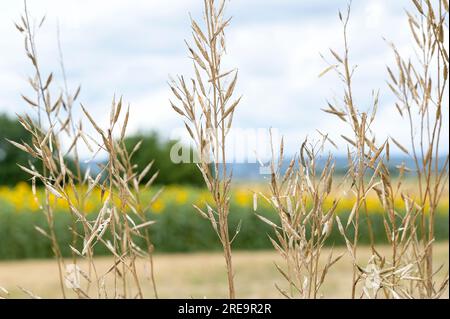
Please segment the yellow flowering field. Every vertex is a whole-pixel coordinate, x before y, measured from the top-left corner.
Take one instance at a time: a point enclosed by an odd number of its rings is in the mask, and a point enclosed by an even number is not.
[[[149,229],[157,252],[186,252],[216,250],[221,248],[217,238],[208,221],[202,218],[193,206],[205,207],[205,201],[212,205],[211,195],[206,189],[186,186],[169,185],[163,188],[156,200],[152,201],[153,196],[162,189],[156,186],[149,190],[142,191],[141,202],[150,205],[148,218],[156,222]],[[35,198],[30,185],[24,182],[11,187],[0,186],[0,259],[35,258],[51,258],[50,242],[36,230],[35,225],[44,230],[48,228],[45,215],[40,212],[40,204],[44,199],[44,191],[42,187],[37,187]],[[268,201],[259,195],[255,198],[254,194],[268,194],[267,186],[260,184],[236,184],[231,194],[229,222],[230,230],[234,233],[237,229],[241,230],[233,245],[237,250],[272,249],[269,237],[274,230],[258,218],[257,213],[277,223],[277,215]],[[65,201],[51,195],[50,202],[54,208],[55,228],[64,256],[70,256],[71,237],[67,231],[74,223]],[[377,197],[373,195],[367,199],[367,206],[376,240],[381,243],[387,242],[383,219],[383,209]],[[444,196],[438,208],[435,226],[436,240],[447,240],[449,233],[449,209],[448,196]],[[354,204],[354,199],[352,195],[336,189],[325,203],[325,210],[332,206],[334,197],[340,199],[336,212],[340,215],[342,220],[346,220]],[[106,194],[102,194],[100,190],[94,189],[83,205],[77,205],[88,218],[94,220],[96,215],[100,210]],[[343,239],[336,227],[333,227],[328,242],[334,246],[344,244]],[[361,222],[360,243],[369,244],[369,234],[364,216]],[[399,200],[396,206],[401,214],[404,204]],[[73,201],[77,202],[77,195],[68,191]],[[108,254],[99,247],[97,254]],[[118,200],[115,195],[113,200]],[[81,189],[77,193],[83,193]]]
[[[193,204],[197,206],[203,206],[205,202],[212,204],[212,199],[210,194],[207,190],[188,186],[169,185],[162,188],[162,191],[156,200],[152,203],[151,208],[152,212],[157,214],[162,213],[170,213],[167,208],[185,206],[192,207]],[[30,185],[25,182],[22,182],[13,187],[0,186],[0,208],[7,206],[16,213],[31,212],[38,212],[40,209],[40,203],[43,198],[43,190],[38,188],[37,193],[37,198],[34,196]],[[264,193],[264,188],[259,185],[238,185],[233,191],[231,199],[231,205],[236,208],[250,208],[253,210],[255,198],[255,193]],[[94,189],[92,195],[85,201],[84,205],[86,214],[95,213],[101,205],[101,193],[99,189]],[[339,199],[337,213],[345,213],[352,209],[354,202],[354,198],[349,194],[342,194],[334,196]],[[369,213],[379,213],[383,211],[382,205],[374,193],[367,200],[367,208]],[[58,199],[51,195],[51,200],[55,207],[55,211],[63,212],[68,210],[67,203],[63,200]],[[449,208],[449,197],[444,195],[437,210],[441,213],[448,214]],[[257,196],[256,202],[256,207],[260,209],[270,209],[270,204],[260,196]],[[143,196],[149,203],[153,196],[160,188],[155,188],[151,190],[143,192]],[[331,207],[333,201],[333,196],[330,196],[327,201],[325,209]],[[400,197],[397,200],[396,207],[403,207],[403,203]],[[72,193],[74,200],[77,197]]]

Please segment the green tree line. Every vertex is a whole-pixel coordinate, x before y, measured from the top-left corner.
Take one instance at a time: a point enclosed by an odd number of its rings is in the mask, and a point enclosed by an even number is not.
[[[159,171],[156,184],[179,184],[202,185],[202,177],[194,163],[173,163],[170,158],[170,152],[176,141],[162,139],[156,132],[141,133],[129,136],[125,139],[125,143],[128,150],[131,151],[139,141],[142,141],[141,146],[134,156],[132,162],[143,169],[153,158],[155,162],[152,168],[154,172]],[[0,114],[0,185],[14,185],[21,181],[25,181],[29,179],[29,175],[21,170],[17,164],[26,166],[31,159],[28,155],[11,144],[7,140],[19,141],[23,141],[31,145],[32,143],[30,136],[18,120],[5,114]],[[145,183],[146,179],[141,182]]]

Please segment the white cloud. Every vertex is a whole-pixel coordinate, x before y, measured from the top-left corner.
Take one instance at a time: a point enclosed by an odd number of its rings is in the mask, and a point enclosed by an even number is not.
[[[166,83],[169,74],[192,73],[183,40],[190,37],[188,11],[197,17],[201,16],[201,1],[190,0],[165,1],[161,0],[105,1],[82,0],[74,1],[41,0],[29,1],[30,11],[36,17],[46,13],[48,22],[39,36],[39,55],[46,70],[58,70],[56,38],[56,18],[60,20],[65,61],[71,88],[82,82],[81,100],[97,118],[107,122],[109,105],[114,94],[122,95],[131,105],[130,131],[157,129],[167,136],[173,135],[173,129],[184,126],[169,105],[170,91]],[[326,100],[340,95],[341,83],[331,74],[319,79],[318,75],[326,66],[318,54],[329,56],[328,47],[342,51],[342,35],[337,13],[338,9],[345,10],[347,1],[246,0],[240,1],[230,1],[227,12],[234,17],[228,32],[228,52],[227,65],[240,67],[240,77],[236,93],[244,94],[241,106],[237,109],[234,124],[240,128],[277,128],[285,134],[289,151],[296,151],[298,142],[318,128],[325,132],[334,132],[339,122],[320,111]],[[410,5],[405,1],[371,0],[367,1],[354,1],[349,33],[352,62],[359,65],[355,80],[355,96],[361,108],[369,105],[371,89],[381,89],[380,119],[397,127],[392,115],[392,97],[385,84],[385,65],[394,63],[391,51],[382,36],[397,43],[403,54],[412,55],[407,25],[403,8]],[[11,113],[24,111],[25,107],[20,97],[20,92],[28,93],[26,79],[31,71],[23,51],[21,36],[15,31],[12,22],[19,19],[22,9],[22,2],[9,0],[0,2],[0,46],[2,57],[0,61],[0,111]],[[404,139],[402,130],[398,128],[399,139]],[[376,129],[383,135],[383,124]]]

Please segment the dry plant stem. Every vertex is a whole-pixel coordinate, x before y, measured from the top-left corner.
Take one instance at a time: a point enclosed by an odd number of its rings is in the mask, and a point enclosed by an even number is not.
[[[321,287],[329,270],[343,255],[334,258],[331,252],[325,265],[320,269],[319,262],[322,248],[331,232],[334,220],[334,213],[337,206],[337,201],[333,200],[333,206],[326,211],[324,205],[332,189],[332,182],[334,171],[334,164],[330,155],[327,159],[324,168],[320,170],[315,165],[320,159],[320,153],[326,138],[318,146],[305,141],[302,146],[298,158],[294,158],[285,172],[281,171],[283,160],[284,144],[282,139],[279,152],[275,154],[273,144],[272,149],[270,196],[258,193],[272,205],[279,218],[279,223],[275,223],[262,216],[257,215],[264,222],[273,227],[276,238],[270,238],[273,245],[284,260],[287,271],[276,265],[277,269],[288,282],[290,289],[288,293],[277,286],[281,294],[288,298],[318,298]]]
[[[388,68],[391,80],[389,84],[392,91],[398,99],[397,108],[402,118],[406,112],[410,133],[410,152],[403,145],[396,145],[414,160],[415,172],[419,190],[419,198],[417,202],[421,224],[421,237],[422,249],[425,255],[420,267],[425,270],[423,277],[427,297],[431,298],[436,295],[435,286],[433,279],[434,274],[433,265],[433,249],[435,213],[448,177],[448,152],[441,168],[439,162],[443,112],[448,111],[448,105],[444,105],[444,95],[448,87],[448,42],[444,41],[446,32],[448,38],[448,1],[444,0],[430,1],[420,1],[412,0],[416,13],[413,14],[407,11],[411,34],[414,40],[417,51],[417,61],[405,60],[398,52],[394,44],[391,44],[397,61],[398,76]],[[428,228],[426,224],[426,215],[428,215]],[[418,121],[415,117],[418,112]]]
[[[223,23],[221,16],[217,15],[213,0],[208,0],[209,4],[205,1],[205,14],[208,32],[208,38],[211,39],[209,44],[210,56],[210,73],[213,78],[213,108],[215,112],[214,118],[216,150],[220,148],[221,159],[218,151],[216,154],[216,167],[215,174],[219,175],[219,169],[218,164],[222,162],[222,177],[216,177],[219,190],[223,190],[223,194],[216,199],[216,206],[219,211],[219,222],[220,236],[224,250],[224,255],[226,263],[229,291],[229,297],[234,300],[235,296],[234,278],[232,262],[231,245],[229,237],[228,218],[229,210],[227,197],[225,199],[228,179],[227,172],[225,143],[226,131],[224,126],[225,114],[225,102],[222,92],[221,81],[217,78],[221,76],[220,71],[220,63],[217,51],[217,38],[216,34],[220,26],[219,23]],[[218,123],[217,110],[220,110],[222,124]],[[220,138],[217,135],[219,130]],[[220,186],[219,178],[222,183]]]
[[[198,166],[204,178],[206,185],[212,196],[215,204],[214,208],[207,206],[206,212],[196,206],[196,210],[204,217],[208,219],[218,236],[222,245],[226,264],[229,293],[229,298],[235,298],[234,275],[232,261],[232,252],[231,245],[233,240],[230,238],[228,221],[231,174],[227,171],[226,138],[231,126],[235,109],[241,99],[231,100],[237,80],[237,70],[223,71],[221,65],[222,59],[225,53],[225,38],[224,31],[231,19],[224,19],[225,1],[204,0],[204,30],[192,19],[191,24],[194,45],[187,45],[194,64],[195,78],[191,79],[187,84],[183,76],[179,76],[177,81],[172,80],[170,86],[178,103],[170,102],[174,110],[183,117],[187,131],[196,144],[199,155],[199,162]],[[189,82],[193,83],[191,88],[187,86]]]
[[[352,241],[347,238],[346,231],[338,218],[339,229],[346,241],[347,247],[353,261],[353,269],[351,297],[357,298],[357,284],[361,281],[362,277],[366,275],[357,262],[358,243],[361,209],[364,209],[371,242],[372,256],[370,263],[375,263],[379,262],[384,265],[384,260],[376,250],[371,222],[367,208],[366,197],[369,192],[375,190],[379,183],[377,180],[382,172],[387,171],[383,163],[382,153],[388,145],[386,141],[378,147],[372,132],[371,127],[375,119],[378,106],[378,93],[373,93],[373,104],[367,112],[361,111],[355,104],[352,93],[353,87],[352,79],[355,68],[350,66],[347,30],[350,14],[350,4],[345,15],[339,14],[339,18],[343,24],[344,44],[344,53],[342,58],[336,51],[330,50],[336,63],[327,68],[322,74],[334,69],[344,84],[345,90],[343,101],[343,110],[340,110],[335,106],[328,102],[329,109],[324,110],[336,116],[350,127],[353,132],[352,138],[341,136],[348,142],[348,157],[349,167],[348,176],[351,182],[351,189],[355,196],[355,201],[346,226],[353,224],[354,231]],[[388,239],[397,237],[398,226],[395,219],[396,214],[392,204],[388,209],[389,222],[392,230],[388,230]],[[397,268],[397,240],[390,240],[393,249],[392,260],[393,269]],[[392,194],[389,181],[384,177],[388,191],[382,194]],[[390,276],[395,287],[395,276]],[[382,199],[385,204],[386,198]],[[364,291],[367,296],[371,295]],[[368,176],[369,181],[365,182]]]
[[[59,22],[57,25],[57,39],[60,67],[63,80],[63,94],[65,98],[65,103],[67,110],[67,114],[69,122],[68,127],[68,136],[75,137],[79,133],[73,118],[73,104],[77,97],[81,88],[80,85],[78,88],[73,98],[69,91],[65,66],[64,63],[63,53],[61,41]],[[83,185],[83,177],[81,167],[80,158],[78,150],[78,144],[76,141],[73,145],[72,155],[75,168],[75,173],[73,177],[75,183],[79,185]],[[89,267],[88,272],[88,276],[90,279],[93,275],[97,284],[97,291],[100,292],[99,284],[99,278],[93,258],[93,251],[89,248],[87,252],[87,256]],[[80,211],[85,211],[85,196],[81,191],[78,195],[76,204]],[[78,234],[74,231],[72,231],[72,247],[76,247],[78,243]],[[77,219],[74,213],[71,210],[72,218],[72,229],[76,229]],[[73,265],[77,265],[77,254],[72,250],[72,261]],[[89,293],[91,282],[89,281],[85,290],[86,294],[89,295]],[[84,232],[89,232],[85,225],[84,228]],[[72,182],[70,186],[74,189],[75,187]],[[96,297],[101,298],[100,293]]]
[[[153,255],[154,247],[151,241],[149,230],[145,227],[144,234],[144,238],[146,243],[149,265],[149,273],[150,281],[152,285],[155,298],[158,299],[158,295],[155,276],[154,267]],[[145,209],[142,208],[146,205],[142,202],[141,195],[139,189],[139,185],[134,182],[134,193],[136,200],[138,210],[138,214],[144,222],[145,218]],[[124,158],[124,165],[127,172],[128,176],[133,176],[133,167],[131,164],[131,157],[128,152],[124,152],[123,156]],[[153,167],[154,161],[151,161],[143,171],[148,171]],[[152,180],[156,178],[159,172],[156,172],[150,180],[150,185]],[[126,149],[125,145],[122,141],[122,149]]]
[[[339,12],[339,17],[343,25],[343,30],[344,52],[343,57],[331,49],[330,50],[337,64],[331,65],[325,72],[334,68],[344,84],[345,88],[344,99],[344,111],[339,111],[329,103],[330,109],[325,111],[337,116],[351,127],[353,134],[353,138],[343,137],[349,144],[348,154],[350,171],[350,176],[352,180],[352,188],[354,188],[355,198],[355,202],[347,225],[353,224],[354,231],[351,248],[352,252],[352,257],[356,262],[358,244],[361,208],[365,210],[365,216],[368,227],[372,253],[376,253],[371,220],[368,212],[365,198],[368,191],[365,180],[368,168],[366,164],[367,153],[372,151],[368,145],[369,141],[367,135],[370,130],[371,120],[366,113],[360,113],[354,102],[353,93],[353,86],[352,79],[355,68],[350,65],[349,58],[349,49],[347,32],[351,8],[350,3],[344,16]],[[354,300],[356,296],[356,287],[359,276],[359,271],[355,262],[353,268],[351,296]],[[377,96],[375,96],[373,114],[375,114],[377,105]],[[350,154],[353,149],[354,155]],[[337,69],[341,67],[343,71]]]
[[[37,84],[36,91],[38,103],[37,107],[38,109],[38,120],[40,124],[42,122],[41,115],[41,99],[45,109],[49,109],[50,107],[46,92],[46,88],[44,86],[39,67],[37,63],[37,54],[34,40],[34,36],[30,22],[26,1],[24,1],[24,16],[23,21],[24,31],[27,35],[26,37],[27,53],[32,61],[36,74]],[[63,298],[66,298],[65,289],[63,283],[63,275],[64,261],[61,254],[60,248],[57,241],[54,226],[54,222],[53,211],[50,202],[50,193],[46,188],[45,193],[45,198],[44,209],[48,223],[53,252],[57,260],[58,269],[58,273],[60,281],[60,287]],[[48,172],[44,166],[43,171],[43,175],[46,176]],[[52,124],[49,117],[49,125],[53,125]]]
[[[69,94],[62,57],[62,51],[59,44],[60,62],[64,80],[64,89],[56,100],[52,102],[53,72],[44,81],[37,57],[34,38],[35,28],[31,26],[27,10],[25,5],[25,14],[16,26],[25,38],[25,50],[35,69],[35,76],[29,79],[30,85],[36,93],[35,99],[22,96],[25,101],[37,114],[37,122],[28,115],[19,116],[19,123],[32,135],[32,145],[10,141],[15,146],[32,156],[42,168],[30,163],[29,167],[20,167],[31,175],[34,199],[40,204],[47,219],[47,231],[38,227],[35,228],[51,242],[53,252],[57,260],[62,296],[66,297],[65,283],[71,278],[63,275],[64,264],[54,227],[54,208],[56,200],[66,202],[73,219],[70,230],[72,237],[72,262],[77,267],[79,258],[87,259],[89,268],[88,274],[77,268],[86,281],[85,285],[77,282],[71,289],[80,298],[91,298],[90,288],[92,283],[96,283],[97,290],[94,297],[108,297],[104,282],[112,277],[114,284],[114,298],[143,298],[142,286],[137,272],[136,263],[137,258],[149,258],[151,266],[151,280],[156,298],[157,294],[154,278],[152,256],[153,248],[146,228],[154,223],[146,218],[148,210],[160,192],[155,195],[148,204],[140,201],[141,181],[149,175],[151,164],[139,172],[131,162],[133,154],[139,149],[140,144],[135,146],[130,154],[126,148],[124,141],[129,115],[129,108],[126,113],[120,131],[116,133],[122,108],[122,100],[112,103],[109,127],[105,130],[101,129],[82,105],[85,117],[93,126],[97,134],[97,139],[83,131],[82,119],[77,125],[74,121],[72,108],[80,93],[80,86],[73,94]],[[95,158],[99,151],[105,151],[110,157],[105,165],[100,164],[100,170],[95,177],[91,177],[89,170],[82,176],[77,144],[83,142]],[[94,245],[104,245],[114,257],[114,263],[105,274],[98,275],[94,260]],[[101,190],[102,207],[93,220],[88,220],[85,204],[95,189]],[[39,203],[36,190],[37,179],[43,184],[45,192],[43,203]],[[136,244],[135,238],[143,238],[147,246],[144,250]],[[64,149],[60,141],[63,135],[68,138],[70,146]],[[157,175],[157,172],[151,176],[144,189],[151,186]],[[102,238],[109,230],[113,243]],[[68,157],[73,158],[75,169],[69,168]]]
[[[329,66],[321,75],[334,69],[345,84],[344,109],[340,110],[330,103],[326,112],[331,113],[350,125],[354,133],[354,139],[342,136],[356,152],[355,161],[349,149],[349,172],[355,192],[356,202],[347,224],[353,221],[356,235],[360,205],[365,204],[365,198],[369,191],[376,192],[384,209],[383,218],[387,239],[391,246],[391,256],[381,256],[372,244],[373,255],[365,269],[357,264],[356,255],[358,245],[357,235],[350,241],[338,217],[339,230],[346,240],[348,250],[352,256],[354,267],[352,298],[356,297],[357,284],[362,280],[366,282],[362,289],[362,296],[376,299],[381,291],[386,298],[439,298],[448,286],[448,275],[437,287],[433,279],[432,250],[434,238],[434,215],[448,179],[448,152],[442,168],[439,164],[439,144],[442,125],[442,112],[449,109],[443,106],[443,93],[447,89],[448,67],[448,50],[444,41],[444,25],[448,12],[448,3],[444,0],[433,2],[412,0],[420,19],[407,12],[411,32],[418,48],[418,62],[402,59],[394,44],[390,44],[394,50],[398,71],[396,75],[388,66],[388,71],[390,79],[389,86],[398,100],[396,107],[402,117],[406,116],[411,138],[410,150],[391,137],[380,145],[376,141],[375,136],[371,130],[371,124],[375,121],[378,99],[376,94],[371,112],[361,112],[354,104],[351,92],[351,78],[354,70],[349,67],[346,30],[350,9],[344,18],[340,12],[339,16],[344,25],[344,36],[345,54],[342,59],[335,51],[330,51],[337,62]],[[411,171],[405,164],[398,165],[399,177],[395,184],[390,171],[390,146],[391,142],[415,162],[414,176],[418,180],[419,198],[415,199],[402,188],[403,177]],[[364,178],[369,170],[373,170],[369,182],[365,183]],[[400,207],[398,200],[402,201],[404,207]],[[432,81],[432,76],[437,76],[436,80]],[[428,213],[428,227],[426,223]]]
[[[355,141],[357,144],[357,154],[358,172],[357,170],[358,179],[356,185],[357,190],[356,199],[356,204],[354,228],[353,249],[353,257],[357,259],[357,250],[359,231],[359,220],[361,196],[361,188],[364,182],[363,166],[364,146],[364,138],[359,137],[359,134],[364,127],[360,128],[357,119],[356,112],[354,108],[353,101],[351,76],[349,68],[349,53],[347,37],[347,27],[350,15],[350,5],[349,5],[343,28],[345,49],[344,59],[345,79],[347,90],[346,94],[347,94],[346,104],[349,110],[351,117],[352,128],[355,133]],[[356,292],[357,272],[356,265],[353,266],[352,285],[352,291],[351,296],[354,300]]]
[[[364,205],[369,232],[370,242],[373,253],[374,251],[374,237],[370,218],[367,209],[366,201],[363,197],[366,192],[365,182],[366,170],[365,164],[366,144],[366,133],[367,129],[366,124],[366,114],[362,115],[361,120],[358,120],[357,110],[354,105],[352,90],[352,72],[350,71],[349,58],[349,52],[347,30],[348,23],[350,16],[350,4],[345,19],[343,31],[344,35],[344,43],[345,47],[344,60],[345,80],[347,88],[346,99],[346,104],[348,108],[351,119],[352,126],[354,134],[354,139],[356,143],[356,150],[357,154],[356,158],[358,167],[357,168],[357,180],[355,184],[357,194],[356,195],[356,203],[354,222],[353,256],[357,260],[357,252],[359,232],[360,214],[360,209],[361,205]],[[353,300],[356,296],[356,287],[358,272],[356,265],[353,265],[352,290],[351,296]]]
[[[110,271],[114,274],[115,298],[144,298],[136,266],[136,258],[143,257],[150,259],[151,281],[156,298],[157,292],[154,274],[152,258],[153,248],[146,227],[154,222],[146,220],[146,213],[148,209],[157,198],[160,192],[155,195],[147,206],[141,202],[140,190],[139,185],[144,177],[148,175],[152,162],[140,172],[135,170],[135,166],[131,165],[132,156],[139,148],[142,143],[138,143],[130,153],[125,146],[124,137],[130,109],[126,113],[119,140],[113,138],[115,128],[122,106],[122,98],[117,104],[114,100],[111,113],[110,127],[105,131],[99,128],[87,111],[83,108],[86,115],[103,140],[103,147],[109,154],[108,164],[104,168],[108,173],[108,183],[100,186],[103,191],[108,190],[109,197],[107,202],[118,203],[112,207],[109,222],[111,226],[109,229],[113,238],[113,244],[108,245],[114,256],[114,263]],[[136,236],[144,239],[147,245],[146,252],[138,247],[132,238]],[[150,179],[144,188],[148,188],[157,177],[157,171]],[[134,286],[137,291],[137,295],[130,295],[129,285]],[[129,209],[142,224],[138,225],[130,216]],[[141,227],[145,232],[140,232]],[[97,239],[102,241],[101,236]]]

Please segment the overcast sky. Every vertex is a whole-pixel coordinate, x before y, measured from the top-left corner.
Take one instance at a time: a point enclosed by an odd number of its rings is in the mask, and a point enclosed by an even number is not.
[[[187,56],[183,40],[189,38],[189,11],[195,17],[201,17],[201,0],[108,0],[31,0],[29,4],[30,13],[38,20],[45,13],[48,19],[37,37],[39,57],[46,70],[54,70],[59,73],[56,34],[57,20],[60,25],[64,55],[70,87],[74,89],[81,83],[83,88],[80,99],[100,121],[106,123],[112,95],[122,95],[131,105],[130,131],[156,129],[169,138],[183,125],[179,117],[169,106],[170,91],[167,85],[168,75],[190,74],[191,63]],[[345,10],[347,0],[235,0],[228,3],[227,14],[234,17],[227,31],[228,51],[227,65],[239,67],[239,82],[235,92],[245,95],[235,115],[234,126],[244,129],[276,128],[285,136],[288,150],[293,153],[306,135],[313,136],[316,128],[335,136],[345,132],[335,118],[320,111],[330,99],[341,92],[341,85],[331,73],[321,79],[317,76],[326,66],[319,53],[327,55],[329,46],[342,51],[342,34],[337,10]],[[406,16],[403,9],[409,6],[408,0],[354,0],[349,34],[352,61],[359,66],[354,82],[357,101],[362,109],[369,105],[371,89],[380,89],[381,95],[377,132],[381,139],[387,131],[407,143],[407,132],[406,122],[401,123],[393,105],[393,99],[387,87],[385,65],[393,63],[393,56],[383,37],[395,42],[404,54],[412,54]],[[29,92],[26,79],[32,72],[23,50],[23,38],[14,28],[13,22],[19,20],[24,7],[21,0],[0,0],[0,112],[22,113],[26,108],[19,94]],[[444,133],[448,133],[448,111],[446,121]],[[443,147],[448,150],[448,138]]]

